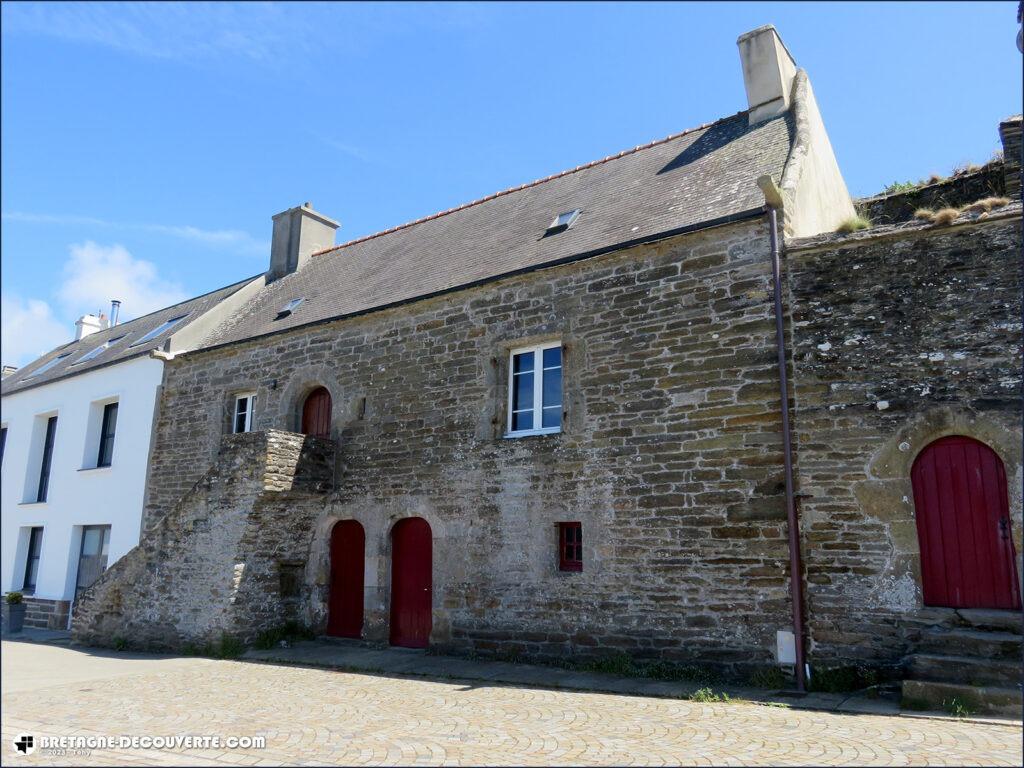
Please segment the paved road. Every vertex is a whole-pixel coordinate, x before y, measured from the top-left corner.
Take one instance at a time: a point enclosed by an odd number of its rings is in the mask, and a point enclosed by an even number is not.
[[[251,663],[90,652],[60,647],[3,642],[3,765],[336,765],[340,764],[507,765],[750,764],[1021,765],[1021,728],[945,720],[793,710],[754,704],[698,704],[685,701],[471,683],[407,679]],[[16,755],[11,744],[20,733],[40,735],[174,735],[266,736],[266,748],[257,750],[127,751],[96,750],[83,756]]]

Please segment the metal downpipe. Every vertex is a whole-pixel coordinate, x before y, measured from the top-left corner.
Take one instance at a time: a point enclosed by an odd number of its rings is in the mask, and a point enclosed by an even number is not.
[[[769,228],[774,296],[774,308],[776,331],[776,342],[782,421],[785,489],[790,569],[790,590],[795,648],[795,671],[797,691],[806,692],[806,668],[804,644],[802,571],[799,536],[799,521],[796,513],[793,476],[791,440],[783,315],[780,255],[776,207],[766,203],[766,210]]]

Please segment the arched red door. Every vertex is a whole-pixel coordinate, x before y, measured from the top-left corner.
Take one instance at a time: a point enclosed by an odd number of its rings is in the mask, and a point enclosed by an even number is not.
[[[1008,503],[1006,474],[1002,461],[992,449],[976,440],[961,435],[938,439],[925,448],[914,462],[911,474],[921,555],[922,582],[925,605],[961,608],[1020,609],[1021,603]]]
[[[330,584],[327,634],[332,636],[357,638],[362,637],[364,597],[364,567],[365,533],[362,525],[356,520],[344,520],[336,523],[331,532],[330,559]]]
[[[432,621],[432,551],[431,530],[429,525],[423,518],[408,518],[398,522],[392,530],[392,567],[391,590],[390,641],[392,645],[414,648],[424,648],[428,645]]]
[[[326,388],[318,387],[307,396],[303,406],[302,417],[302,432],[313,437],[330,438],[331,413],[332,403],[330,394]]]

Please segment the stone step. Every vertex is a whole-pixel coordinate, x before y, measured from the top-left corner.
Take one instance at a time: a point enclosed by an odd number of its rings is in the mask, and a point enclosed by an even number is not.
[[[956,612],[962,623],[974,628],[1009,632],[1020,636],[1024,630],[1024,616],[1021,611],[985,609],[957,609]]]
[[[1019,719],[1024,713],[1022,706],[1021,692],[1019,688],[1007,687],[973,686],[961,684],[918,680],[905,680],[902,684],[902,707],[908,710],[923,710],[951,712],[956,702],[965,707],[970,714],[994,715]]]
[[[982,630],[966,628],[936,629],[922,633],[915,650],[920,653],[962,656],[993,660],[1020,661],[1022,656],[1022,645],[1024,639],[1019,635],[1008,632]]]
[[[981,686],[1013,687],[1019,684],[1021,677],[1021,664],[1019,660],[1012,661],[937,654],[919,654],[907,656],[907,679],[954,683]]]

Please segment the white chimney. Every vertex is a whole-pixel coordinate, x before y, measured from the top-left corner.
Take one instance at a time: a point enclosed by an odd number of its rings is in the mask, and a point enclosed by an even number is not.
[[[749,121],[751,125],[781,114],[789,109],[793,83],[797,68],[794,60],[786,48],[773,25],[766,25],[741,35],[737,40],[748,101]]]
[[[116,299],[112,299],[111,302],[110,327],[115,327],[118,323],[120,306],[122,302]]]
[[[101,313],[99,315],[85,314],[75,322],[76,329],[75,341],[79,340],[91,334],[104,329],[107,327],[107,320],[105,315]]]
[[[273,226],[270,269],[267,276],[269,282],[302,268],[313,253],[334,246],[335,231],[340,227],[339,223],[313,210],[310,202],[306,202],[302,205],[282,212],[272,217]]]

